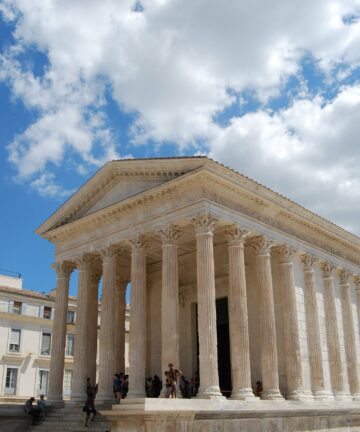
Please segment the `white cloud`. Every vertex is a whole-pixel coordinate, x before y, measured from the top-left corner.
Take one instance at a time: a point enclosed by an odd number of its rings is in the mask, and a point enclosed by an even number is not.
[[[360,179],[358,166],[360,158],[360,148],[358,138],[360,134],[360,85],[345,87],[332,102],[320,99],[295,101],[293,105],[276,113],[261,111],[248,114],[240,118],[235,118],[228,127],[219,130],[211,146],[211,156],[289,197],[327,218],[360,235]]]
[[[16,42],[1,58],[0,79],[8,81],[14,96],[37,114],[36,120],[17,136],[9,146],[10,159],[18,171],[18,179],[30,179],[40,192],[52,194],[57,181],[51,171],[53,166],[61,166],[69,153],[81,158],[75,170],[84,174],[89,167],[124,154],[120,143],[116,142],[107,118],[105,91],[109,92],[122,111],[137,113],[130,129],[132,144],[172,142],[182,150],[192,148],[198,152],[209,150],[214,157],[295,198],[319,212],[332,218],[329,210],[338,222],[359,232],[360,228],[353,215],[359,210],[353,202],[359,196],[359,177],[356,170],[359,99],[359,85],[344,87],[332,102],[319,95],[310,101],[306,80],[300,76],[300,63],[304,56],[312,57],[316,66],[327,74],[328,80],[338,86],[360,62],[360,21],[344,18],[359,15],[360,5],[357,0],[294,0],[289,2],[256,0],[250,2],[197,0],[190,2],[175,0],[142,1],[143,12],[134,11],[134,0],[73,1],[57,0],[0,0],[0,11],[6,21],[14,21]],[[272,113],[264,108],[233,118],[228,126],[220,128],[213,118],[236,101],[235,94],[249,89],[263,105],[282,89],[292,75],[297,75],[301,82],[293,104],[288,108]],[[30,48],[40,50],[48,60],[42,73],[35,75],[26,56]],[[340,207],[329,209],[325,205],[326,193],[337,198]],[[246,105],[245,95],[238,98]]]

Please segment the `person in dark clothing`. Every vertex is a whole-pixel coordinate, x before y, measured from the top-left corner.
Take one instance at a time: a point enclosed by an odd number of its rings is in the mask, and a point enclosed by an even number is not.
[[[153,397],[158,398],[160,395],[162,387],[162,382],[158,376],[159,375],[154,375],[154,377],[152,383],[152,387]]]
[[[24,409],[25,413],[31,415],[32,419],[32,424],[35,425],[36,425],[39,420],[40,416],[40,410],[35,406],[32,404],[35,402],[35,398],[33,397],[32,397],[26,401]]]
[[[97,390],[97,386],[93,387],[91,384],[91,382],[90,378],[87,378],[86,385],[86,390],[87,398],[84,405],[83,410],[86,414],[85,424],[86,428],[88,426],[88,422],[91,414],[93,414],[91,421],[94,421],[94,419],[97,413],[94,402],[96,396]]]

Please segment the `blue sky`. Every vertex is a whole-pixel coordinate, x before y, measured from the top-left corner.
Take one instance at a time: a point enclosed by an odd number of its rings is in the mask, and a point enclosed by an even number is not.
[[[53,246],[35,235],[34,230],[73,192],[109,159],[181,155],[205,154],[253,178],[360,236],[360,145],[360,6],[357,0],[337,1],[329,0],[285,2],[281,0],[244,2],[199,0],[185,3],[176,0],[132,1],[58,0],[0,0],[0,190],[2,198],[0,268],[22,273],[26,289],[48,291],[54,287],[55,277],[50,267],[53,257]]]

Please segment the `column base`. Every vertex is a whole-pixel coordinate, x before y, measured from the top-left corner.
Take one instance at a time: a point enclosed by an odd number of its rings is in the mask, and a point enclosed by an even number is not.
[[[335,400],[340,401],[345,401],[352,400],[353,398],[352,396],[344,391],[340,391],[342,392],[336,392],[334,396],[335,396]]]
[[[115,404],[116,402],[115,398],[113,393],[109,394],[99,394],[97,395],[95,400],[96,404]]]
[[[316,390],[313,392],[315,400],[334,400],[334,396],[333,395],[330,391],[324,390]]]
[[[268,400],[284,400],[284,398],[281,394],[279,390],[280,389],[271,389],[267,390],[263,390],[261,395],[261,399]]]
[[[312,394],[312,393],[304,391],[305,390],[294,390],[287,395],[287,399],[290,400],[305,401],[309,401],[314,399],[314,397]]]
[[[65,403],[62,397],[60,398],[53,397],[49,395],[48,397],[47,395],[47,403],[51,404],[51,406],[58,408],[63,408],[65,405]]]
[[[200,399],[214,399],[223,400],[227,399],[221,394],[220,389],[218,386],[211,386],[203,389],[200,388],[199,391],[199,396],[196,396]]]
[[[252,389],[250,388],[239,388],[241,389],[233,390],[231,397],[231,399],[236,400],[255,400],[257,399],[254,394]]]

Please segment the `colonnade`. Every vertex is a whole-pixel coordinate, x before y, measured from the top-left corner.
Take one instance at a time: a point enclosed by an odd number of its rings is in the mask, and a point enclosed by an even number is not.
[[[287,245],[276,245],[263,235],[255,236],[235,224],[226,229],[229,259],[229,287],[228,294],[232,387],[232,398],[246,400],[255,398],[251,386],[251,374],[244,250],[245,242],[254,250],[258,291],[259,349],[263,399],[282,400],[279,385],[277,339],[271,266],[271,255],[279,258],[282,306],[282,324],[284,331],[284,356],[288,389],[287,398],[297,400],[313,397],[317,399],[360,399],[359,375],[356,352],[355,333],[350,295],[350,277],[356,281],[358,313],[360,306],[360,280],[343,269],[340,273],[341,304],[348,378],[351,395],[346,392],[342,364],[334,290],[334,273],[336,269],[332,263],[322,261],[326,331],[332,391],[326,390],[322,352],[319,315],[314,268],[319,260],[310,254],[302,255],[305,286],[304,295],[311,388],[305,391],[301,355],[293,260],[296,251]],[[95,382],[98,283],[101,275],[93,271],[94,254],[84,254],[80,257],[54,265],[57,275],[57,288],[48,398],[54,402],[61,402],[66,328],[66,313],[70,273],[78,267],[79,275],[72,400],[83,402],[87,375]],[[217,350],[216,307],[213,233],[217,220],[208,213],[201,213],[192,219],[196,241],[196,258],[200,381],[199,398],[222,398],[219,385]],[[102,262],[103,293],[102,297],[98,378],[99,386],[97,400],[103,402],[113,400],[112,383],[114,371],[124,370],[124,327],[126,278],[117,275],[116,261],[118,250],[115,246],[109,246],[98,252]],[[144,397],[146,349],[146,239],[140,234],[131,239],[131,303],[129,353],[130,375],[128,397]],[[178,226],[169,224],[158,230],[162,240],[161,351],[162,371],[172,362],[179,366],[179,289],[177,241],[182,232]]]

